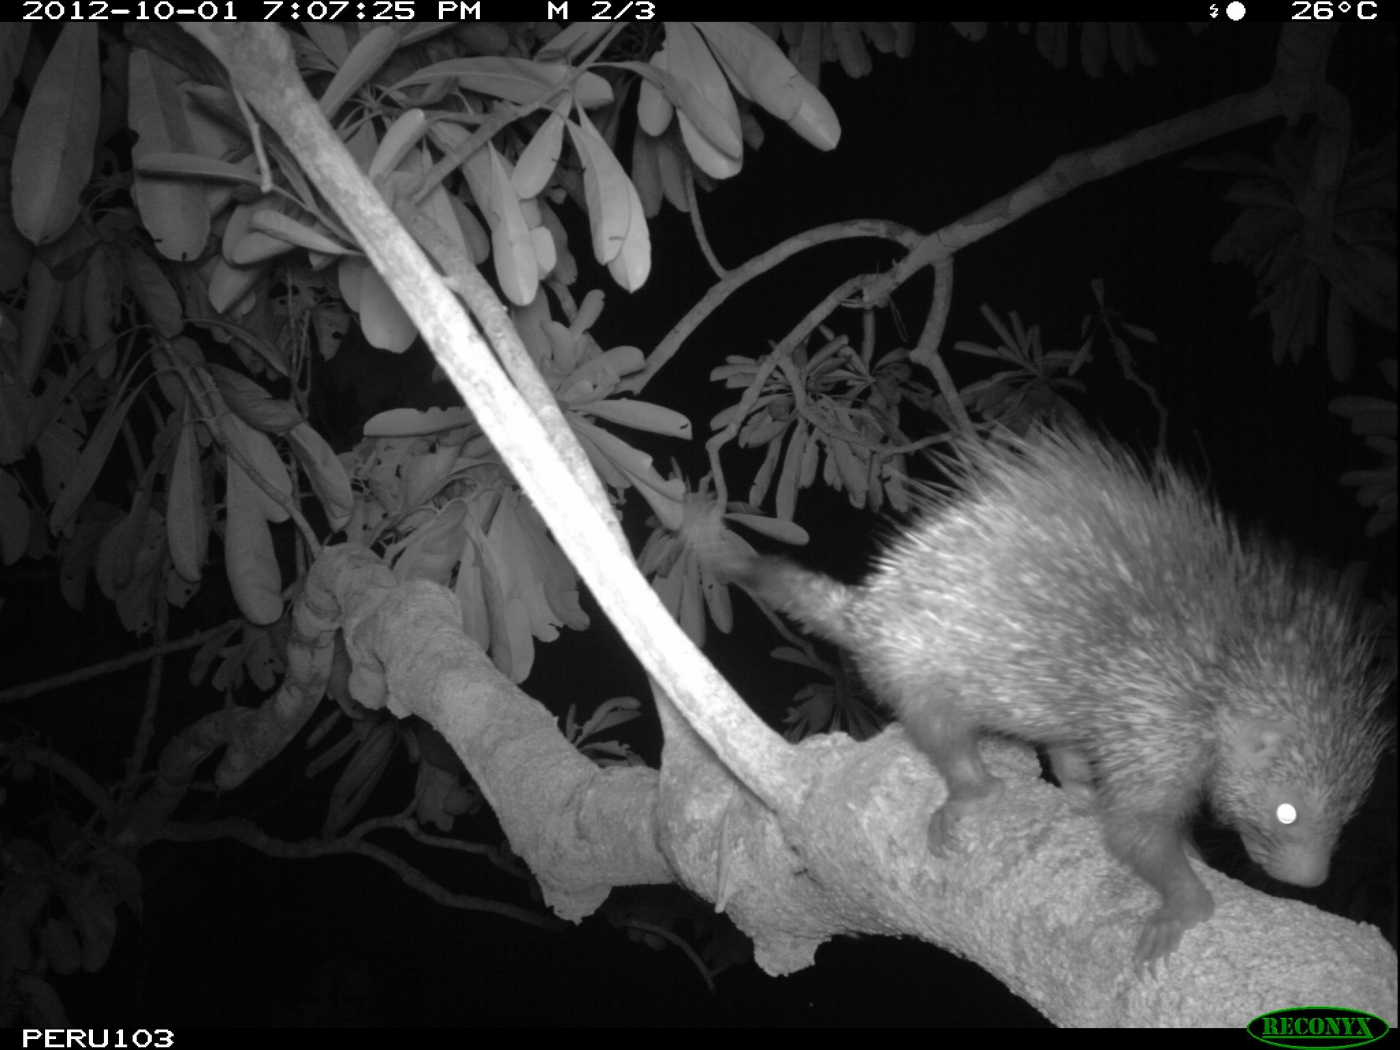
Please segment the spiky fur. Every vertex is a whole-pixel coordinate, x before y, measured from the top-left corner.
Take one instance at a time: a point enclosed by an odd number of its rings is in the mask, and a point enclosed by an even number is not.
[[[1386,686],[1373,669],[1373,635],[1342,580],[1255,534],[1242,532],[1199,485],[1164,461],[1147,470],[1129,453],[1090,435],[1045,433],[1031,439],[962,446],[968,462],[950,495],[929,498],[918,520],[897,534],[863,584],[849,587],[778,558],[761,558],[746,571],[749,584],[770,603],[851,652],[864,676],[939,768],[949,788],[948,800],[929,822],[930,848],[941,855],[954,847],[955,822],[997,802],[1003,785],[981,765],[976,734],[988,730],[1046,745],[1065,787],[1096,794],[1109,848],[1159,891],[1164,902],[1142,933],[1135,956],[1139,969],[1174,951],[1186,929],[1211,917],[1215,903],[1186,860],[1184,824],[1203,799],[1241,834],[1252,857],[1275,877],[1304,886],[1323,882],[1339,832],[1366,795],[1389,734],[1376,714]],[[1292,825],[1275,816],[1285,801],[1297,810]]]

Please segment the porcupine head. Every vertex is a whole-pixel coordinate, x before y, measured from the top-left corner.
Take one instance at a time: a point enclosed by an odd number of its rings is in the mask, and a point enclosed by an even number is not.
[[[1317,886],[1327,879],[1332,854],[1343,826],[1365,800],[1381,755],[1393,742],[1393,730],[1378,715],[1386,687],[1372,665],[1373,631],[1362,617],[1346,582],[1306,562],[1289,561],[1281,570],[1261,573],[1253,588],[1243,589],[1242,633],[1229,641],[1240,650],[1220,663],[1222,673],[1229,676],[1230,703],[1219,705],[1218,757],[1207,788],[1213,810],[1240,833],[1249,855],[1272,877],[1300,886]]]

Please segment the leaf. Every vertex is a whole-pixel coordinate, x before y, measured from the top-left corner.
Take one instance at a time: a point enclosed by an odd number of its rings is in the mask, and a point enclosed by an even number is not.
[[[422,110],[415,108],[403,112],[393,123],[383,137],[368,169],[368,176],[374,182],[390,172],[395,171],[408,152],[420,141],[426,129],[426,118]]]
[[[717,61],[696,29],[687,22],[672,22],[667,24],[666,69],[673,75],[678,93],[671,98],[682,110],[681,130],[686,147],[703,171],[720,180],[738,173],[741,166],[743,147],[738,111],[727,81]]]
[[[338,69],[349,56],[349,34],[354,31],[349,25],[323,23],[311,21],[305,27],[306,33],[321,54],[313,57],[308,56],[310,65],[314,68],[326,69],[327,62],[330,69]],[[325,62],[320,61],[323,55]]]
[[[157,261],[135,245],[123,245],[119,252],[125,279],[142,308],[160,333],[169,339],[175,338],[182,330],[184,323],[183,306]]]
[[[575,417],[570,420],[572,428],[597,466],[597,457],[602,457],[636,486],[666,528],[678,530],[683,520],[684,485],[679,479],[665,480],[655,471],[651,457],[606,431]]]
[[[530,229],[521,208],[521,204],[495,146],[487,144],[491,167],[491,194],[493,259],[497,276],[508,299],[519,306],[533,301],[537,290],[539,274]]]
[[[809,536],[805,529],[788,520],[737,512],[725,513],[726,520],[745,525],[766,536],[784,543],[794,545],[806,545],[809,541]]]
[[[255,187],[261,187],[261,179],[257,174],[237,165],[215,158],[187,152],[153,151],[133,158],[139,172],[148,175],[160,175],[232,181]]]
[[[635,131],[633,140],[631,178],[642,203],[644,215],[650,220],[660,213],[663,194],[656,139],[645,132],[639,123]]]
[[[12,565],[27,551],[31,528],[31,513],[28,504],[21,498],[19,484],[10,473],[0,470],[0,564]]]
[[[19,127],[11,173],[11,201],[15,226],[36,246],[57,240],[66,232],[78,215],[81,193],[90,179],[101,107],[97,22],[73,21],[65,23],[35,83]]]
[[[258,264],[292,251],[294,247],[287,239],[251,229],[245,233],[225,251],[226,260],[233,265],[250,268]],[[214,296],[211,288],[211,303]]]
[[[398,722],[391,717],[382,717],[369,730],[338,780],[328,804],[323,834],[333,836],[353,820],[366,803],[391,763],[399,738]]]
[[[20,322],[18,384],[26,390],[31,387],[44,362],[63,300],[64,284],[55,280],[49,266],[36,254],[30,261],[26,286],[28,295]]]
[[[690,203],[687,190],[690,173],[689,164],[672,141],[664,139],[658,141],[656,148],[663,195],[670,204],[683,214],[690,214]]]
[[[577,334],[587,332],[598,320],[604,307],[606,300],[605,294],[601,288],[595,288],[589,291],[580,305],[573,321],[570,325],[570,330]]]
[[[80,893],[64,897],[82,940],[82,966],[89,974],[100,970],[109,958],[117,930],[114,895],[107,890],[96,872],[92,872],[85,878]]]
[[[258,282],[262,274],[262,268],[257,266],[244,267],[232,265],[223,259],[217,259],[209,280],[208,292],[211,308],[220,313],[225,313],[242,300]]]
[[[302,416],[290,402],[274,398],[256,381],[228,367],[212,362],[205,366],[217,384],[220,393],[232,411],[250,426],[265,433],[281,435],[304,421]]]
[[[12,96],[14,84],[22,66],[30,37],[31,22],[6,22],[0,24],[0,114],[8,108]],[[599,24],[597,28],[606,29],[605,25]]]
[[[286,436],[326,514],[330,529],[337,532],[349,519],[354,506],[353,494],[349,477],[343,464],[323,437],[305,421],[290,429]]]
[[[629,399],[608,399],[591,403],[580,410],[622,425],[687,440],[693,437],[690,421],[683,414],[653,403]]]
[[[343,103],[352,96],[380,69],[402,42],[402,28],[394,25],[378,25],[368,31],[358,42],[337,71],[320,99],[321,112],[329,119],[333,119]]]
[[[417,84],[431,84],[444,77],[455,78],[460,87],[525,105],[534,102],[549,90],[557,86],[573,73],[571,67],[500,56],[474,58],[454,59],[429,65],[395,84],[391,90],[398,91]],[[584,107],[592,108],[605,105],[614,99],[609,83],[596,73],[583,72],[572,87],[572,96]]]
[[[811,479],[807,477],[809,457],[813,471],[818,444],[806,421],[799,418],[794,428],[784,456],[783,466],[780,471],[775,499],[775,515],[782,520],[793,520],[798,489],[809,484]]]
[[[438,767],[428,759],[425,750],[424,760],[419,766],[415,796],[415,816],[420,824],[435,826],[441,832],[451,831],[454,814],[450,812],[449,798],[456,798],[460,788],[457,774]]]
[[[841,129],[838,117],[830,104],[815,86],[804,78],[796,82],[802,96],[802,102],[797,115],[788,122],[790,127],[811,144],[825,151],[836,149],[841,137]]]
[[[300,247],[330,255],[358,254],[358,250],[344,244],[273,209],[263,208],[253,214],[251,222],[254,229]],[[229,260],[241,264],[255,260],[240,258]]]
[[[112,290],[112,265],[106,250],[99,248],[90,255],[86,268],[87,278],[84,287],[83,318],[85,335],[90,353],[102,350],[94,366],[94,370],[100,379],[109,378],[115,369],[118,356],[113,340],[112,318],[117,307]]]
[[[136,916],[141,917],[143,910],[141,895],[142,879],[139,868],[131,859],[104,845],[97,845],[90,857],[93,869],[98,872],[105,883]]]
[[[523,631],[519,630],[519,615],[511,611],[510,573],[494,544],[484,535],[476,521],[470,515],[463,522],[468,541],[464,550],[463,563],[467,562],[470,552],[475,552],[473,558],[489,629],[489,654],[499,670],[514,682],[524,681],[533,665],[534,649],[527,616]]]
[[[114,397],[109,403],[77,461],[71,476],[64,480],[64,487],[55,502],[49,517],[50,528],[55,532],[64,531],[85,499],[107,459],[114,441],[129,410],[139,391],[133,391],[122,397]]]
[[[569,100],[563,98],[542,124],[519,157],[511,177],[516,193],[522,198],[533,198],[544,190],[554,172],[561,153]]]
[[[140,534],[127,532],[134,520],[129,514],[118,521],[118,526],[108,530],[98,546],[94,567],[94,577],[103,595],[114,603],[121,623],[134,634],[144,634],[151,629],[155,614],[154,601],[163,581],[162,575],[167,553],[163,515],[153,510],[148,512]],[[118,571],[125,571],[121,548],[128,535],[135,535],[134,554],[130,562],[129,579],[124,583],[118,582]]]
[[[372,417],[363,427],[365,437],[394,437],[427,435],[467,425],[475,418],[467,408],[434,408],[424,410],[401,408],[387,410]]]
[[[267,435],[251,427],[235,415],[224,413],[218,420],[220,434],[229,445],[237,450],[273,491],[287,497],[292,493],[291,479],[282,460]],[[268,520],[281,523],[290,516],[284,507],[249,479],[249,482],[257,493],[256,502],[260,514]]]
[[[395,353],[401,353],[407,350],[417,336],[417,329],[380,275],[371,267],[366,267],[362,273],[358,308],[362,332],[370,345]]]
[[[570,24],[535,54],[536,60],[542,62],[568,62],[580,56],[600,40],[610,29],[606,21],[593,22],[582,20]]]
[[[696,26],[708,41],[725,70],[750,98],[779,119],[794,125],[801,117],[804,106],[811,104],[811,94],[815,89],[769,38],[749,22],[696,22]],[[827,104],[831,122],[836,122],[836,116]],[[807,141],[812,141],[808,134],[797,129]],[[838,125],[835,137],[841,137]]]
[[[578,593],[579,579],[577,572],[549,534],[548,529],[538,511],[528,501],[516,501],[516,519],[522,539],[533,548],[530,556],[533,574],[542,586],[549,605],[548,623],[556,625],[561,624],[583,631],[589,624],[589,619],[580,606]]]
[[[526,502],[513,498],[502,501],[490,531],[491,542],[496,545],[502,559],[512,570],[511,596],[519,599],[526,610],[532,635],[543,641],[553,641],[558,637],[560,624],[576,625],[577,575],[549,538],[543,521]],[[574,592],[572,598],[565,596],[568,591]]]
[[[275,622],[282,615],[281,580],[271,536],[262,508],[268,498],[231,458],[227,463],[225,554],[227,576],[240,611],[254,624],[265,625]]]
[[[556,394],[561,400],[569,403],[588,402],[604,397],[617,385],[620,377],[640,371],[645,365],[645,359],[639,348],[631,346],[618,346],[603,352],[597,353],[559,382]],[[585,339],[587,343],[592,344],[592,339]]]
[[[812,144],[824,150],[834,149],[840,138],[840,124],[832,107],[811,82],[798,71],[772,40],[749,22],[695,22],[696,26],[713,47],[720,62],[728,73],[755,102],[790,125],[796,132]]]
[[[592,232],[594,255],[598,262],[606,264],[612,261],[621,250],[626,239],[631,216],[628,200],[630,181],[606,143],[582,113],[579,124],[569,123],[572,142],[583,160],[585,192]]]
[[[659,84],[660,78],[643,76],[639,88],[637,111],[639,129],[654,138],[661,136],[669,125],[673,117],[674,107],[670,99]],[[649,62],[655,69],[667,70],[667,58],[664,47],[652,55]]]
[[[721,633],[728,634],[733,630],[733,610],[726,579],[706,565],[698,558],[693,558],[699,578],[699,584],[709,616]]]
[[[1319,260],[1322,269],[1351,307],[1378,325],[1392,331],[1397,327],[1397,274],[1395,253],[1372,244],[1348,244],[1338,241]]]
[[[207,556],[208,522],[205,512],[199,459],[198,442],[192,425],[187,423],[180,428],[174,462],[170,473],[167,500],[167,535],[175,570],[186,580],[196,582],[202,578],[202,567]]]
[[[61,975],[69,975],[76,972],[82,963],[82,951],[71,921],[67,916],[48,918],[39,931],[39,940],[40,948],[55,972]]]
[[[722,129],[725,122],[702,96],[690,79],[701,75],[686,68],[684,56],[679,62],[674,54],[663,48],[651,57],[650,68],[638,67],[645,77],[644,88],[655,83],[681,110],[679,121],[686,150],[696,165],[714,178],[721,179],[730,177],[739,171],[742,146],[738,155],[727,153],[701,128],[708,124]],[[669,120],[669,108],[646,123],[639,120],[639,126],[649,131],[648,123],[659,128],[653,134],[660,136],[666,125],[659,122],[662,114]],[[679,64],[685,71],[683,75],[672,75],[668,70],[674,64]],[[723,85],[723,78],[716,69],[715,74]],[[735,141],[742,143],[736,134]]]
[[[476,265],[480,266],[490,256],[490,241],[489,236],[475,215],[457,196],[447,194],[439,188],[434,194],[435,198],[440,191],[447,198],[461,234],[453,236],[450,226],[444,225],[444,230],[456,241],[460,241]]]
[[[197,153],[197,145],[178,85],[176,68],[148,50],[136,49],[129,58],[129,121],[136,138],[132,152],[139,165],[132,192],[143,222],[160,254],[175,261],[193,260],[203,253],[211,226],[204,185],[187,178],[171,178],[141,173],[138,158],[147,153]]]
[[[530,232],[533,253],[537,263],[537,277],[544,278],[554,271],[558,265],[559,259],[555,246],[552,230],[543,225],[531,226]]]
[[[597,734],[602,733],[632,721],[640,716],[640,701],[631,696],[622,696],[605,700],[584,724],[573,739],[575,743]]]
[[[447,585],[453,568],[461,556],[464,542],[463,522],[467,513],[466,502],[461,499],[453,499],[434,514],[430,506],[423,509],[431,517],[413,532],[393,566],[395,575],[401,581],[420,579]],[[406,500],[405,506],[415,506],[415,502]]]
[[[635,291],[644,285],[649,275],[651,260],[649,230],[640,200],[629,179],[625,181],[629,213],[628,231],[622,249],[608,265],[610,275],[624,290]]]
[[[70,533],[70,542],[60,553],[60,589],[65,600],[74,611],[82,612],[85,606],[89,573],[99,544],[108,525],[112,509],[106,505],[100,505],[94,514],[81,516]],[[54,431],[57,427],[50,427],[48,431]]]
[[[157,471],[158,462],[152,461],[132,499],[130,510],[109,534],[100,551],[100,557],[105,556],[111,559],[109,576],[112,586],[119,590],[127,588],[134,574],[138,554],[146,539],[147,520]]]
[[[834,21],[830,23],[831,36],[836,48],[838,57],[847,76],[853,79],[858,79],[868,75],[873,70],[873,62],[865,45],[860,23],[851,21]]]
[[[1080,40],[1081,61],[1086,74],[1092,78],[1098,79],[1102,77],[1107,47],[1107,23],[1100,21],[1086,21],[1083,25]]]
[[[480,557],[475,540],[466,545],[460,563],[454,592],[462,608],[463,630],[483,651],[488,651],[490,642],[490,620],[485,601],[481,567],[477,564]]]
[[[949,22],[953,29],[964,39],[974,43],[981,41],[986,35],[988,23],[984,21],[962,21],[960,22]]]

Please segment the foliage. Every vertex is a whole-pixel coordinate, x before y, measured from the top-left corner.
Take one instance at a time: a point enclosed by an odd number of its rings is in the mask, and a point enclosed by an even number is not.
[[[0,236],[0,560],[53,562],[65,602],[82,611],[92,581],[158,670],[165,653],[193,648],[190,682],[224,698],[157,730],[158,672],[121,779],[107,785],[31,734],[0,743],[0,761],[18,782],[42,768],[73,785],[98,821],[80,821],[56,803],[43,837],[4,836],[0,930],[2,1012],[58,1022],[62,1010],[43,974],[101,969],[112,946],[119,904],[141,913],[139,854],[196,785],[198,761],[247,730],[247,705],[295,673],[289,611],[322,547],[333,539],[377,554],[399,582],[428,579],[452,589],[467,633],[513,683],[529,677],[541,643],[590,627],[575,571],[466,408],[401,406],[374,414],[344,448],[317,416],[317,381],[351,341],[400,355],[418,338],[413,324],[283,143],[264,133],[214,57],[177,28],[132,22],[123,37],[77,21],[44,39],[23,22],[0,26],[0,140],[13,188]],[[763,138],[760,109],[819,150],[838,146],[841,124],[817,86],[823,60],[859,77],[873,68],[867,45],[907,58],[914,42],[911,23],[668,23],[663,30],[582,22],[391,26],[305,23],[292,37],[300,71],[351,155],[387,201],[417,206],[457,250],[492,275],[533,364],[621,512],[635,490],[652,516],[638,564],[693,639],[734,623],[723,557],[753,552],[734,524],[782,543],[804,543],[798,498],[819,480],[858,507],[908,509],[910,464],[934,439],[912,439],[910,419],[967,426],[968,411],[1015,428],[1075,413],[1068,400],[1097,342],[1110,346],[1125,378],[1155,396],[1133,369],[1133,344],[1157,339],[1107,306],[1101,281],[1075,347],[1047,350],[1040,327],[982,308],[995,343],[956,342],[956,352],[995,362],[1000,371],[961,390],[917,375],[937,357],[941,325],[892,347],[873,320],[918,268],[857,277],[834,290],[762,358],[733,354],[711,374],[739,399],[711,419],[710,474],[695,483],[656,468],[640,435],[689,440],[693,424],[678,410],[637,397],[697,324],[735,289],[800,251],[841,237],[877,235],[911,253],[920,238],[895,224],[806,234],[730,272],[652,353],[594,338],[607,298],[582,275],[603,272],[626,293],[644,285],[653,266],[650,223],[667,206],[689,216],[704,246],[697,194],[736,176]],[[1309,159],[1337,146],[1284,136],[1272,166],[1236,159],[1220,166],[1251,175],[1229,198],[1247,209],[1216,255],[1252,267],[1278,334],[1277,356],[1309,342],[1321,299],[1394,328],[1393,200],[1387,257],[1383,181],[1394,178],[1394,150],[1356,153],[1340,182],[1337,230],[1310,202]],[[460,816],[480,810],[483,793],[433,727],[365,710],[342,636],[324,690],[334,701],[308,735],[307,777],[336,770],[313,854],[355,849],[371,826],[442,844]],[[788,643],[774,655],[832,679],[806,688],[787,717],[793,738],[835,727],[868,736],[877,721],[842,671],[776,620]],[[638,716],[638,700],[617,696],[584,717],[569,709],[563,735],[598,765],[637,765],[638,755],[606,734]],[[1155,60],[1141,30],[1132,23],[1085,23],[1079,44],[1084,69],[1098,77],[1110,53],[1124,70]],[[405,755],[417,770],[412,799],[397,817],[366,820],[364,810]],[[729,442],[762,454],[743,501],[732,500],[720,452]],[[167,637],[170,609],[223,609],[227,620],[187,640]],[[1035,39],[1046,59],[1064,65],[1069,29],[1043,22]],[[861,331],[848,333],[827,318],[845,305],[860,311]],[[631,924],[663,942],[671,936],[650,912]],[[957,23],[967,40],[982,39],[985,23]],[[1261,220],[1262,207],[1294,218]]]

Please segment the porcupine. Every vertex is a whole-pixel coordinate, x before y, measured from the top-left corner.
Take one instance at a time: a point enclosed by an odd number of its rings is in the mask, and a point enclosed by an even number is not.
[[[1005,788],[981,763],[976,735],[988,730],[1046,746],[1064,788],[1095,799],[1109,849],[1159,892],[1163,902],[1140,934],[1134,958],[1139,973],[1176,949],[1185,930],[1211,918],[1214,899],[1188,863],[1186,823],[1202,799],[1241,834],[1250,856],[1275,878],[1306,887],[1323,883],[1340,830],[1364,799],[1390,734],[1377,713],[1386,684],[1373,669],[1374,633],[1360,614],[1354,592],[1340,578],[1255,533],[1242,531],[1196,482],[1163,461],[1148,470],[1129,452],[1088,434],[1043,432],[1034,438],[960,444],[967,455],[951,494],[930,498],[921,516],[892,541],[865,582],[850,587],[781,558],[760,557],[735,574],[770,604],[850,651],[863,677],[891,708],[946,781],[948,798],[929,822],[929,846],[937,856],[956,848],[955,824],[995,804]]]

